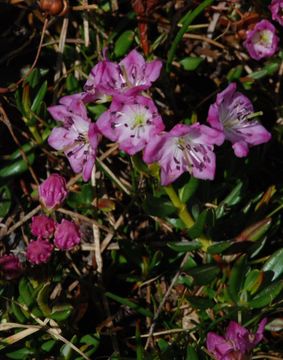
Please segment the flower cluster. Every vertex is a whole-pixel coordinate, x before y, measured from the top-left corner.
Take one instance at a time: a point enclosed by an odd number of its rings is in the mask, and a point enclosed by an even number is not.
[[[224,336],[220,336],[213,332],[208,332],[206,344],[208,351],[213,355],[216,360],[231,360],[235,359],[242,360],[246,359],[249,354],[254,347],[263,339],[263,334],[267,319],[263,319],[260,323],[257,330],[255,334],[250,333],[246,328],[233,321],[230,322],[227,328]]]
[[[19,259],[16,255],[10,254],[5,254],[7,255],[0,256],[0,278],[2,278],[2,277],[7,280],[12,280],[17,278],[21,275],[22,271],[23,270],[22,265]]]
[[[84,87],[84,92],[61,98],[58,105],[53,106],[48,109],[55,120],[61,122],[62,126],[55,128],[49,137],[48,142],[54,149],[63,151],[67,157],[73,170],[77,173],[81,172],[85,181],[90,179],[95,160],[98,145],[102,136],[110,140],[118,143],[120,149],[131,156],[143,150],[143,159],[148,165],[157,161],[161,170],[161,185],[167,185],[173,182],[184,172],[188,172],[196,178],[213,180],[215,173],[216,162],[214,151],[214,145],[221,145],[225,139],[231,142],[236,156],[241,157],[248,155],[249,147],[270,141],[270,134],[255,118],[255,114],[250,100],[236,90],[236,84],[231,84],[217,96],[216,102],[210,106],[208,117],[209,126],[197,123],[190,125],[179,124],[166,133],[164,124],[156,106],[151,98],[145,92],[159,76],[162,65],[159,60],[148,62],[134,49],[119,63],[112,62],[106,58],[98,63],[92,70]],[[87,117],[86,102],[100,102],[111,101],[109,109],[100,115],[95,124]]]
[[[30,227],[32,235],[37,238],[35,240],[31,240],[26,249],[26,257],[29,262],[33,264],[39,264],[48,262],[54,249],[54,245],[60,250],[70,250],[76,245],[80,243],[81,236],[78,227],[74,222],[64,219],[59,224],[50,217],[44,214],[33,216]],[[68,193],[67,191],[65,178],[58,174],[51,174],[39,187],[39,198],[44,207],[49,211],[61,205]]]

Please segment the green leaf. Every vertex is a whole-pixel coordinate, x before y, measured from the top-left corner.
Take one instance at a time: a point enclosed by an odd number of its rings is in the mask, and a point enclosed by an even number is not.
[[[256,80],[260,79],[266,76],[274,74],[278,69],[279,67],[279,63],[269,63],[271,64],[267,64],[264,68],[260,70],[249,74],[248,77]]]
[[[208,217],[212,214],[210,209],[206,209],[200,213],[195,223],[188,231],[189,236],[193,239],[197,238],[198,237],[204,233],[204,228],[206,224],[207,226],[208,221]]]
[[[230,69],[227,75],[227,80],[230,82],[234,81],[239,79],[243,71],[243,65],[236,65],[238,66],[231,68],[233,69]]]
[[[270,322],[265,326],[265,330],[268,330],[274,332],[278,332],[283,330],[283,318],[277,318],[275,319]]]
[[[283,272],[283,249],[280,249],[273,253],[263,266],[262,269],[264,272],[271,271],[273,272],[273,275],[272,280],[274,280],[280,276]]]
[[[62,304],[58,305],[55,305],[52,309],[51,313],[49,317],[56,321],[63,321],[67,319],[70,315],[73,309],[72,305],[68,304]]]
[[[79,87],[79,83],[75,76],[73,74],[69,74],[66,79],[66,87],[67,91],[71,93],[74,92],[78,91]]]
[[[80,191],[76,192],[71,192],[68,196],[67,200],[67,204],[72,208],[76,209],[92,207],[92,203],[95,196],[95,190],[91,184],[84,184],[86,185],[82,185]]]
[[[0,187],[0,218],[3,218],[8,214],[11,207],[12,199],[12,194],[10,188],[6,185]]]
[[[196,241],[188,242],[189,241],[184,242],[171,242],[167,243],[167,246],[173,250],[177,252],[184,253],[186,252],[200,249],[202,247],[201,243],[200,243]]]
[[[176,209],[168,198],[162,196],[158,198],[150,195],[148,195],[146,199],[143,203],[143,207],[145,212],[149,215],[155,216],[164,217],[171,215],[176,211]]]
[[[242,288],[243,282],[248,268],[246,256],[244,255],[243,255],[236,261],[233,267],[229,278],[228,285],[228,292],[231,297],[231,298],[236,304],[240,299],[240,291]]]
[[[199,358],[196,351],[193,346],[189,345],[187,347],[186,357],[185,360],[199,360]]]
[[[214,308],[213,307],[215,304],[213,300],[211,299],[199,296],[190,296],[186,299],[191,303],[192,307],[203,310],[210,308]]]
[[[7,159],[11,161],[11,160],[15,160],[21,157],[21,153],[19,149],[18,149],[11,154],[6,156],[5,155],[5,160],[7,157]],[[34,146],[34,144],[30,143],[25,143],[22,147],[21,145],[21,149],[27,156],[27,154]]]
[[[33,101],[32,105],[31,106],[31,111],[36,114],[39,114],[42,103],[43,100],[46,94],[48,85],[47,81],[44,81],[44,82],[41,86],[36,96]]]
[[[25,305],[29,307],[34,301],[32,294],[33,293],[31,284],[30,283],[26,277],[22,277],[19,282],[19,293]]]
[[[180,30],[178,32],[174,40],[173,41],[168,53],[166,65],[166,71],[169,72],[171,67],[172,62],[174,58],[177,48],[180,42],[181,42],[184,35],[187,31],[189,26],[194,20],[197,16],[201,14],[205,9],[205,8],[213,3],[213,0],[203,0],[193,11],[189,10],[183,18],[182,21],[182,26]]]
[[[260,240],[270,227],[272,223],[272,219],[270,218],[266,218],[264,219],[259,221],[251,225],[240,233],[236,238],[237,241],[243,241],[247,240],[252,241],[256,241]]]
[[[204,58],[200,57],[187,57],[183,59],[180,62],[184,69],[188,71],[193,71],[197,69],[200,64],[204,61]]]
[[[116,41],[114,47],[114,53],[116,57],[120,57],[125,55],[127,53],[133,42],[135,33],[131,30],[126,30],[128,31],[123,32]]]
[[[153,316],[152,312],[148,309],[146,309],[140,306],[140,305],[125,298],[123,298],[119,296],[109,292],[106,292],[105,295],[113,300],[118,302],[124,305],[128,306],[132,309],[144,316],[153,318]]]
[[[89,110],[90,114],[94,115],[95,119],[97,119],[101,114],[107,110],[107,107],[105,105],[101,104],[94,104],[96,105],[90,104],[92,105],[88,105],[87,108]]]
[[[181,201],[181,202],[185,203],[189,201],[189,199],[193,196],[197,189],[199,184],[199,180],[197,178],[191,177],[188,183],[183,186],[179,191],[179,197]]]
[[[196,285],[205,285],[211,283],[217,276],[220,271],[219,267],[214,265],[203,265],[201,266],[195,267],[191,269],[187,270],[187,274],[193,277],[195,286]]]
[[[283,280],[272,284],[268,286],[259,293],[251,300],[248,303],[251,308],[262,308],[271,304],[274,299],[282,292],[283,288]]]
[[[49,340],[45,342],[41,345],[41,349],[46,352],[50,352],[54,347],[57,341],[52,339]]]
[[[46,317],[50,317],[51,311],[51,309],[48,304],[50,287],[50,283],[46,283],[41,289],[38,293],[37,298],[36,300],[39,307],[42,312]]]
[[[17,161],[16,161],[10,165],[3,167],[0,171],[0,178],[5,178],[22,174],[24,172],[28,169],[28,166],[26,162],[22,159],[21,159]],[[35,155],[36,154],[32,153],[27,156],[27,157],[29,164],[32,165],[35,159]]]
[[[255,294],[261,285],[264,279],[264,272],[257,269],[251,270],[248,274],[244,283],[243,289],[249,292],[250,292],[251,295]]]
[[[219,254],[223,252],[227,249],[231,247],[233,245],[233,241],[223,241],[214,244],[208,247],[207,252],[210,254]]]
[[[84,336],[80,339],[80,343],[90,345],[91,345],[96,351],[100,344],[100,337],[99,333],[97,333],[93,335],[88,334]]]
[[[38,68],[34,68],[27,78],[26,79],[26,83],[28,83],[29,84],[31,88],[35,88],[39,83],[41,79],[41,77],[40,70]]]
[[[20,359],[22,360],[27,359],[28,356],[34,354],[34,351],[30,349],[26,348],[21,348],[21,349],[8,353],[7,353],[4,355],[11,359]]]
[[[26,322],[26,318],[24,314],[19,305],[18,305],[13,301],[12,300],[11,307],[11,311],[19,323],[24,323]]]
[[[60,350],[60,354],[62,355],[64,360],[70,360],[73,352],[74,351],[72,347],[71,347],[69,343],[67,343],[62,346]],[[78,339],[77,336],[78,335],[74,335],[70,341],[70,343],[75,344],[76,344]]]
[[[219,218],[226,214],[227,210],[227,207],[230,207],[235,205],[240,202],[240,201],[242,198],[242,192],[244,183],[241,181],[239,181],[232,191],[229,193],[219,205],[215,211],[217,219],[218,218]]]

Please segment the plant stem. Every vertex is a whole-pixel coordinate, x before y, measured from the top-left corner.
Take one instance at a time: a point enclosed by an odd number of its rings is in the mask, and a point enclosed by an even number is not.
[[[188,228],[191,228],[195,223],[195,222],[190,214],[187,209],[185,204],[180,200],[172,185],[170,185],[163,188],[165,189],[165,190],[170,199],[173,204],[178,210],[178,214],[180,218]]]
[[[169,185],[164,187],[164,188],[172,203],[178,210],[178,214],[180,219],[181,219],[188,229],[190,229],[195,223],[185,204],[181,201],[179,197],[175,191],[172,185]],[[203,234],[198,237],[198,241],[202,244],[202,248],[205,252],[207,250],[208,246],[210,246],[212,242]]]

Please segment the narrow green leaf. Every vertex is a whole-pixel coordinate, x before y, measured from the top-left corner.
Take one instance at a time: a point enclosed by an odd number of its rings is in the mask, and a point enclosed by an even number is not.
[[[11,207],[12,198],[12,194],[10,188],[6,185],[0,187],[0,218],[3,218],[8,214]]]
[[[191,177],[188,183],[183,186],[179,191],[179,195],[181,202],[185,203],[189,201],[192,196],[193,196],[197,189],[199,184],[199,180],[197,178]]]
[[[132,309],[144,316],[149,317],[153,317],[153,315],[151,311],[140,306],[140,305],[125,298],[123,298],[119,296],[109,292],[106,292],[105,295],[113,300],[118,302],[124,305],[128,306]]]
[[[189,345],[187,346],[186,359],[187,360],[199,360],[199,358],[196,351],[193,346]]]
[[[228,285],[228,292],[235,303],[239,302],[240,296],[240,291],[242,288],[244,279],[248,268],[246,256],[244,255],[243,255],[236,261],[233,267],[229,278]]]
[[[48,85],[47,81],[44,81],[44,82],[41,86],[36,96],[33,101],[32,105],[31,106],[31,111],[36,114],[39,114],[40,109],[42,104],[42,102],[46,94]]]
[[[189,71],[193,71],[197,69],[200,64],[204,61],[204,58],[200,57],[186,57],[180,61],[180,63],[183,67],[185,70]]]
[[[223,252],[229,248],[233,245],[233,241],[222,241],[224,242],[219,242],[212,245],[208,247],[207,252],[210,254],[219,254]]]
[[[70,315],[73,309],[72,305],[68,304],[62,304],[52,307],[51,313],[49,317],[56,321],[63,321],[67,319]]]
[[[171,242],[167,243],[167,246],[171,248],[173,250],[177,252],[185,253],[186,252],[200,249],[202,245],[199,242],[195,241],[190,242],[186,241],[188,242]]]
[[[211,210],[209,209],[205,209],[205,210],[200,213],[200,214],[197,218],[195,223],[188,231],[189,236],[193,239],[194,239],[200,236],[204,233],[204,228],[207,223],[208,217],[211,213]]]
[[[56,340],[51,339],[45,342],[41,345],[41,349],[46,352],[50,352],[54,347],[56,343]]]
[[[220,271],[219,267],[215,265],[203,265],[201,266],[195,267],[191,269],[187,270],[187,274],[193,277],[195,286],[196,285],[205,285],[211,283],[211,281],[215,280],[215,279]]]
[[[249,292],[250,292],[251,295],[255,294],[261,285],[264,279],[264,272],[257,269],[251,270],[248,274],[244,283],[243,289]]]
[[[123,32],[116,41],[114,47],[114,53],[116,57],[119,57],[124,56],[131,46],[133,42],[134,38],[134,31],[130,30],[126,30],[128,31]]]
[[[146,213],[153,216],[165,217],[170,215],[177,211],[176,210],[176,209],[171,202],[172,201],[169,201],[167,197],[156,197],[149,195],[148,195],[146,199],[143,203],[143,207]]]
[[[280,276],[283,272],[283,249],[280,249],[273,253],[263,266],[262,269],[264,272],[271,271],[273,272],[273,276],[272,280],[274,280]]]
[[[26,305],[29,307],[34,301],[32,294],[32,287],[31,285],[26,277],[22,277],[19,282],[19,293],[25,305]]]
[[[283,281],[279,281],[268,286],[259,293],[251,300],[248,303],[251,308],[262,308],[271,304],[274,299],[282,292],[283,288]]]
[[[46,317],[50,317],[51,311],[51,309],[48,304],[50,287],[50,283],[46,283],[38,293],[36,301],[40,309]]]
[[[172,62],[174,58],[177,48],[187,30],[188,30],[188,26],[193,22],[195,18],[203,12],[205,8],[213,3],[213,0],[204,0],[193,11],[189,10],[189,12],[184,16],[181,29],[179,30],[174,40],[173,41],[168,53],[166,65],[166,71],[169,72],[171,67]]]
[[[26,348],[21,348],[21,349],[11,352],[5,354],[6,357],[10,359],[15,359],[26,360],[29,355],[33,355],[34,353],[34,351],[30,349]]]
[[[22,159],[21,159],[17,161],[16,161],[10,165],[3,167],[0,171],[0,178],[5,178],[22,174],[24,172],[28,169],[28,166],[26,162]],[[27,156],[27,157],[29,164],[32,165],[35,159],[35,155],[36,154],[32,153]]]
[[[24,323],[26,322],[26,318],[21,309],[14,301],[12,301],[11,306],[11,310],[13,314],[19,323]]]
[[[189,296],[187,299],[191,304],[194,308],[204,310],[209,308],[213,308],[213,307],[215,304],[213,300],[211,299],[199,296]]]

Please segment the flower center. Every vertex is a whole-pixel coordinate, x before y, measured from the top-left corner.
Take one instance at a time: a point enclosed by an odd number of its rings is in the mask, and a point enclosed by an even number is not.
[[[145,114],[141,113],[140,114],[136,114],[134,119],[134,123],[132,127],[134,130],[134,128],[144,126],[144,125],[146,121],[146,119]]]
[[[261,46],[267,47],[271,46],[272,42],[273,33],[269,30],[263,30],[258,33],[258,34],[255,38],[255,43],[259,44],[257,45],[263,45]]]

